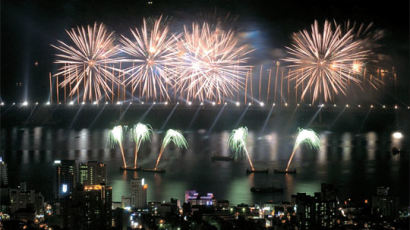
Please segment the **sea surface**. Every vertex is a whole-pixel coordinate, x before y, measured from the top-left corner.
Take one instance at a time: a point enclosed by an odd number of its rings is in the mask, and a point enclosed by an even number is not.
[[[121,196],[129,196],[129,182],[132,177],[143,177],[148,185],[148,201],[163,201],[172,198],[184,199],[185,190],[196,190],[201,193],[213,192],[217,200],[227,199],[233,204],[246,203],[261,203],[271,200],[277,202],[290,200],[293,193],[304,192],[311,194],[320,191],[320,183],[331,183],[338,186],[342,199],[350,198],[365,199],[376,193],[377,186],[389,186],[393,195],[399,196],[401,205],[409,204],[409,152],[393,155],[391,151],[392,147],[409,150],[407,140],[410,133],[403,133],[404,139],[394,139],[391,132],[370,132],[360,133],[319,131],[321,144],[318,151],[311,150],[305,146],[298,148],[291,167],[297,169],[297,174],[291,175],[274,174],[272,169],[284,169],[294,146],[296,130],[287,132],[265,129],[263,134],[258,130],[249,130],[247,141],[247,148],[256,168],[261,169],[269,168],[269,174],[246,174],[246,170],[249,166],[246,157],[233,162],[211,162],[211,155],[231,156],[228,144],[228,138],[231,130],[220,130],[209,133],[205,130],[200,129],[184,133],[189,145],[188,150],[181,150],[172,145],[167,146],[159,167],[167,170],[165,174],[157,174],[138,172],[121,172],[119,168],[122,162],[118,146],[109,144],[109,129],[79,129],[38,126],[36,127],[10,127],[1,129],[0,152],[9,169],[9,184],[16,187],[20,182],[27,181],[28,187],[42,192],[48,199],[52,198],[55,181],[55,168],[52,161],[62,159],[75,159],[79,162],[94,160],[101,161],[107,164],[108,183],[113,187],[113,201],[121,201]],[[151,141],[143,144],[139,154],[139,165],[145,168],[152,168],[158,155],[164,132],[155,132]],[[272,186],[284,188],[284,193],[268,194],[255,194],[250,191],[251,186]],[[132,164],[133,160],[134,143],[126,133],[123,142],[128,164]]]

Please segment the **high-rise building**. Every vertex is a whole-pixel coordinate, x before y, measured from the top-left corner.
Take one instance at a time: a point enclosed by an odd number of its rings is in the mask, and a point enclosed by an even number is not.
[[[333,185],[329,184],[321,184],[321,192],[315,193],[314,196],[307,195],[306,193],[297,193],[296,195],[292,195],[292,202],[295,206],[299,229],[331,229],[335,228],[337,219],[339,214],[338,207],[339,201],[338,203],[337,191]]]
[[[89,161],[88,164],[88,172],[87,185],[93,185],[106,184],[106,167],[104,163],[95,161]]]
[[[131,182],[131,204],[133,208],[145,208],[147,204],[147,190],[148,186],[143,178],[139,178],[135,179],[132,179]]]
[[[0,212],[3,211],[5,211],[10,202],[9,195],[8,181],[8,177],[7,164],[3,161],[1,155],[0,158]]]
[[[381,187],[377,187],[376,190],[376,195],[379,196],[388,196],[389,194],[390,187],[379,186]]]
[[[111,209],[112,203],[112,187],[103,185],[85,185],[84,187],[80,186],[73,191],[72,195],[67,196],[62,199],[62,208],[63,224],[65,229],[109,229],[112,224],[112,213]]]
[[[71,194],[77,182],[77,172],[76,161],[74,160],[57,160],[53,162],[56,166],[56,197],[60,198],[65,196]]]
[[[372,196],[372,208],[371,210],[373,214],[378,215],[382,217],[396,217],[398,214],[399,200],[397,196],[393,196],[389,194],[390,187],[378,187],[377,190],[376,196]]]
[[[79,172],[79,183],[83,185],[86,185],[88,182],[88,164],[84,163],[80,163],[79,166],[78,170]]]
[[[2,159],[2,157],[0,157],[0,187],[7,187],[8,185],[8,178],[7,165]]]
[[[87,220],[88,226],[100,226],[102,227],[97,229],[102,229],[110,227],[112,222],[112,187],[103,185],[88,185],[84,186],[86,213]]]
[[[79,183],[83,185],[93,185],[106,184],[106,166],[104,163],[95,161],[90,161],[86,163],[80,163],[79,166]]]
[[[316,209],[315,208],[315,202],[314,197],[310,196],[305,193],[297,193],[296,195],[292,195],[292,203],[295,204],[296,214],[298,221],[298,225],[299,229],[313,229],[315,228],[311,225],[314,225],[315,213]]]
[[[338,209],[338,202],[337,191],[334,185],[322,183],[321,186],[321,193],[315,193],[315,211],[316,215],[315,220],[317,222],[317,226],[319,226],[322,228],[330,228],[330,229],[335,227],[336,223],[337,216],[340,212]]]

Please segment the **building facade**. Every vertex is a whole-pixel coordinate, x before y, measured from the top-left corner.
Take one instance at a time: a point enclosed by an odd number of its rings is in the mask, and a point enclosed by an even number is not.
[[[106,166],[104,163],[95,161],[90,161],[86,163],[80,163],[79,166],[79,183],[83,185],[96,185],[105,184],[107,183],[106,176]]]
[[[44,199],[43,195],[33,190],[27,190],[27,188],[26,183],[21,183],[19,187],[16,189],[10,189],[10,213],[14,213],[18,211],[18,210],[22,210],[24,209],[32,211],[33,213],[42,214],[44,213],[44,206],[43,208]]]
[[[68,195],[71,194],[75,187],[77,183],[77,170],[76,161],[74,160],[57,160],[53,163],[56,165],[56,184],[55,193],[57,198],[60,198]]]
[[[62,200],[62,208],[63,224],[65,229],[75,230],[88,229],[109,229],[112,224],[112,187],[103,185],[88,185],[76,188],[71,195],[66,196]]]
[[[185,203],[189,203],[192,205],[198,205],[202,206],[203,205],[208,206],[212,206],[216,205],[216,200],[213,194],[214,193],[207,193],[206,196],[201,196],[197,191],[193,190],[187,190],[185,193]]]
[[[378,215],[379,217],[383,217],[392,218],[397,217],[398,214],[399,200],[397,196],[393,196],[389,194],[390,187],[378,187],[377,190],[376,195],[372,197],[372,206],[371,210],[374,215]]]
[[[2,159],[2,157],[0,157],[0,187],[8,187],[8,176],[7,165]]]
[[[2,159],[2,157],[0,157],[0,212],[5,211],[6,211],[7,208],[10,202],[9,195],[8,178],[8,174],[7,165]]]
[[[143,178],[139,178],[135,179],[132,179],[131,182],[131,206],[134,208],[146,208],[147,204],[147,192],[148,186]]]
[[[306,193],[297,193],[296,195],[292,195],[292,202],[294,205],[297,218],[298,222],[297,226],[301,229],[332,229],[336,227],[337,221],[340,215],[340,211],[338,210],[339,204],[337,195],[337,191],[333,185],[325,184],[321,184],[321,192],[315,193],[314,196],[307,195]]]

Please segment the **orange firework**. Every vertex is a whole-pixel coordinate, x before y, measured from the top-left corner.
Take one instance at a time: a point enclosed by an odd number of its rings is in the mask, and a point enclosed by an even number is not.
[[[141,28],[130,29],[133,36],[132,40],[122,35],[121,41],[122,45],[121,50],[130,56],[130,58],[123,59],[123,61],[133,63],[133,65],[123,71],[129,75],[128,84],[132,84],[132,90],[136,90],[139,86],[142,90],[141,94],[148,98],[156,99],[163,98],[169,99],[169,95],[166,86],[171,84],[171,78],[175,73],[176,68],[178,65],[178,52],[175,46],[177,36],[170,33],[168,27],[163,22],[162,17],[161,17],[155,21],[152,26],[147,25],[145,18]]]
[[[192,100],[196,99],[200,101],[208,100],[221,101],[225,98],[231,97],[239,90],[243,88],[243,81],[249,68],[246,64],[248,59],[247,56],[251,51],[247,46],[240,44],[240,40],[232,30],[226,31],[216,28],[212,28],[209,24],[205,23],[201,25],[193,23],[191,28],[184,27],[184,33],[178,44],[181,56],[181,71],[177,80],[177,90],[186,95],[188,100]]]
[[[359,84],[361,83],[358,77],[361,73],[362,64],[367,61],[371,51],[363,45],[363,40],[355,39],[354,29],[352,28],[343,31],[342,27],[335,23],[333,24],[326,20],[321,31],[319,28],[319,24],[316,20],[311,27],[311,31],[305,30],[292,34],[293,43],[290,47],[286,47],[290,56],[284,60],[290,63],[290,66],[293,70],[289,77],[297,82],[297,87],[305,82],[306,84],[301,94],[302,101],[309,89],[313,89],[312,101],[318,100],[323,96],[324,101],[332,100],[334,94],[336,95],[340,93],[346,94],[348,82]]]
[[[76,93],[79,89],[82,83],[84,85],[83,90],[83,101],[87,99],[92,100],[94,95],[96,100],[100,100],[104,94],[108,96],[112,91],[107,82],[123,83],[109,70],[121,71],[112,65],[119,62],[119,58],[115,57],[118,53],[118,48],[114,43],[114,32],[108,32],[104,25],[95,23],[94,26],[80,27],[75,28],[66,31],[71,40],[72,44],[68,44],[62,41],[58,41],[58,45],[50,45],[61,53],[56,54],[57,58],[55,63],[63,65],[54,76],[66,75],[66,78],[58,86],[63,87],[69,84],[73,86],[70,92],[70,96]]]

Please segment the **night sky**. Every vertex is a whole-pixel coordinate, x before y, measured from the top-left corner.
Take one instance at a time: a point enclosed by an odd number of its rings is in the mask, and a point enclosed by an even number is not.
[[[234,24],[236,29],[255,34],[255,46],[259,48],[257,55],[260,62],[274,59],[277,54],[285,45],[289,45],[291,34],[309,26],[314,20],[335,19],[339,22],[349,20],[366,23],[374,22],[375,28],[385,30],[385,38],[381,41],[383,53],[389,56],[397,69],[400,83],[397,96],[383,95],[400,103],[410,103],[409,52],[409,1],[385,1],[381,3],[377,1],[342,1],[338,0],[316,1],[269,1],[250,0],[246,1],[223,0],[179,1],[164,1],[154,0],[152,5],[147,4],[148,1],[90,1],[78,0],[74,1],[16,0],[3,0],[1,4],[1,98],[6,101],[22,101],[25,95],[33,101],[46,101],[48,97],[48,72],[54,72],[58,66],[53,64],[55,51],[50,45],[59,39],[68,41],[64,30],[79,25],[93,24],[95,21],[104,23],[118,34],[128,34],[130,27],[138,26],[144,17],[164,15],[169,17],[170,21],[175,25],[182,24],[190,24],[192,20],[200,18],[208,18],[212,19],[214,15],[221,16],[228,14],[237,19]]]

